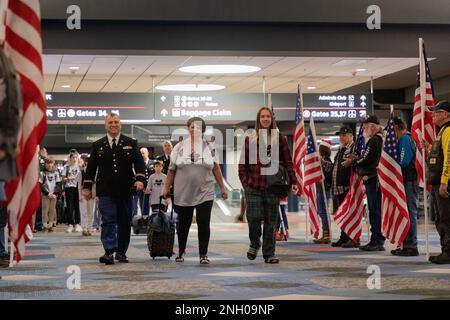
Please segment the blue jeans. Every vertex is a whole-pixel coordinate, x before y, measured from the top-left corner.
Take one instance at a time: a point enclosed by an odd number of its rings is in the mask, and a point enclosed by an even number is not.
[[[374,245],[378,245],[383,246],[386,238],[382,235],[381,228],[381,190],[378,185],[377,180],[372,181],[365,184],[368,205],[369,211],[369,215],[371,227],[371,238],[370,243]]]
[[[146,194],[142,191],[139,191],[137,194],[132,196],[131,204],[132,214],[133,216],[137,214],[138,207],[137,205],[139,200],[142,215],[149,215],[150,211],[149,204],[149,196],[151,196]]]
[[[417,209],[418,195],[419,191],[418,184],[416,180],[412,181],[408,181],[404,183],[404,185],[406,196],[408,210],[410,221],[410,228],[406,238],[405,239],[403,245],[404,248],[417,248],[418,243],[417,238]]]
[[[109,197],[99,197],[99,209],[102,219],[101,240],[106,253],[111,254],[114,252],[125,255],[129,245],[131,232],[131,211],[129,198]]]
[[[317,191],[317,210],[322,222],[322,229],[328,231],[329,229],[329,225],[326,207],[328,204],[331,196],[330,191],[327,191],[326,194],[327,200],[325,204],[324,200],[323,191],[319,190],[321,191]]]

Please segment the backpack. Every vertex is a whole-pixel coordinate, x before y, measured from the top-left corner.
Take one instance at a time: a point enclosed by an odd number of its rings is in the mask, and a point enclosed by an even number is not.
[[[20,113],[22,106],[22,100],[20,84],[17,73],[11,59],[7,56],[2,48],[0,48],[0,147],[4,149],[9,157],[14,158],[16,154],[18,134],[20,127]]]

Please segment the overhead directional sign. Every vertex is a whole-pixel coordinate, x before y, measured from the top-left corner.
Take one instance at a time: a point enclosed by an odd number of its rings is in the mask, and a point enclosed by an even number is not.
[[[171,94],[159,94],[159,99],[156,99],[157,103],[157,107],[164,119],[171,120],[184,120],[195,116],[204,118],[210,120],[227,120],[246,121],[254,119],[259,108],[264,105],[264,98],[262,94],[203,94],[199,93],[183,94]],[[368,95],[343,94],[339,95],[321,94],[304,94],[304,117],[308,120],[311,116],[320,121],[357,121],[365,117],[368,109],[371,111],[372,105],[369,105]],[[272,102],[277,120],[289,121],[290,120],[294,121],[295,117],[296,94],[272,94]]]
[[[136,123],[148,121],[153,119],[184,123],[188,119],[195,116],[211,121],[254,121],[258,110],[265,104],[263,94],[216,94],[194,92],[196,93],[156,93],[156,98],[150,93],[60,93],[46,94],[48,108],[47,115],[47,120],[103,120],[108,113],[114,113],[119,114],[122,120],[132,121]],[[372,112],[372,97],[368,94],[304,94],[304,116],[307,120],[311,117],[318,121],[348,122],[358,121],[364,117],[367,112]],[[296,94],[272,94],[273,110],[278,121],[294,121],[295,117]]]

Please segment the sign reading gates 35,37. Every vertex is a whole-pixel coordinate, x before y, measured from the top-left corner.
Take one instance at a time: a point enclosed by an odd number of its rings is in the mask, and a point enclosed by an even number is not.
[[[246,121],[254,119],[259,108],[264,105],[264,98],[262,94],[200,94],[196,93],[176,94],[171,93],[169,94],[157,94],[156,100],[157,110],[157,115],[160,119],[175,120],[184,120],[195,116],[204,118],[208,120],[227,120]],[[315,120],[332,121],[358,121],[366,116],[367,111],[372,112],[372,100],[370,95],[364,94],[347,94],[343,95],[325,94],[304,94],[304,116],[306,120],[312,116]],[[272,94],[272,101],[273,107],[277,120],[286,121],[295,120],[295,107],[297,98],[295,94]]]

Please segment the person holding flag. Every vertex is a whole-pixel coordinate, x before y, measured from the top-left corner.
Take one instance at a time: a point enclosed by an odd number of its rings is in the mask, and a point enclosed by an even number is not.
[[[315,244],[329,244],[331,240],[330,239],[330,223],[327,210],[331,196],[330,189],[331,191],[331,186],[332,170],[333,164],[331,158],[331,140],[322,139],[319,148],[319,153],[323,176],[323,182],[316,182],[317,198],[317,205],[318,213],[320,217],[322,224],[322,238],[316,239],[314,241]],[[322,184],[324,187],[323,189]]]
[[[336,134],[339,136],[340,146],[336,155],[335,156],[332,171],[332,186],[333,202],[336,221],[338,209],[344,201],[351,187],[350,183],[351,171],[352,170],[350,166],[346,167],[342,164],[343,160],[353,153],[355,147],[355,143],[353,140],[353,130],[347,126],[342,126]],[[331,244],[332,247],[337,247],[350,248],[359,247],[359,241],[354,241],[348,236],[344,230],[341,230],[341,234],[339,240]],[[362,150],[364,147],[364,143],[363,141]]]
[[[343,162],[343,166],[352,166],[356,169],[358,174],[362,179],[365,187],[368,204],[371,228],[371,238],[368,244],[358,247],[363,251],[385,251],[384,245],[385,239],[381,231],[381,191],[378,183],[377,168],[382,153],[383,141],[382,133],[380,129],[380,124],[376,116],[371,115],[366,117],[363,126],[363,130],[364,137],[367,141],[365,149],[361,156],[354,154],[349,155]]]
[[[409,231],[410,225],[404,182],[400,161],[400,157],[398,153],[398,144],[394,128],[394,114],[393,107],[391,104],[391,112],[386,129],[386,136],[379,164],[377,168],[378,178],[382,196],[382,216],[381,220],[382,224],[381,230],[383,235],[394,245],[398,248],[401,246]]]
[[[448,184],[450,180],[450,103],[447,101],[440,101],[433,110],[432,118],[434,123],[439,129],[438,133],[431,147],[427,160],[428,174],[427,181],[431,186],[431,195],[437,206],[436,220],[435,224],[440,237],[441,247],[441,254],[434,256],[430,256],[429,261],[436,264],[450,264],[450,200],[448,188]]]
[[[419,189],[417,180],[418,176],[415,164],[415,155],[417,150],[416,145],[409,132],[407,131],[406,126],[402,119],[398,117],[394,117],[394,128],[396,137],[398,141],[398,155],[402,173],[404,187],[406,195],[406,201],[408,209],[410,224],[410,228],[406,238],[401,247],[391,251],[391,254],[397,256],[418,256],[417,225],[417,213]]]

